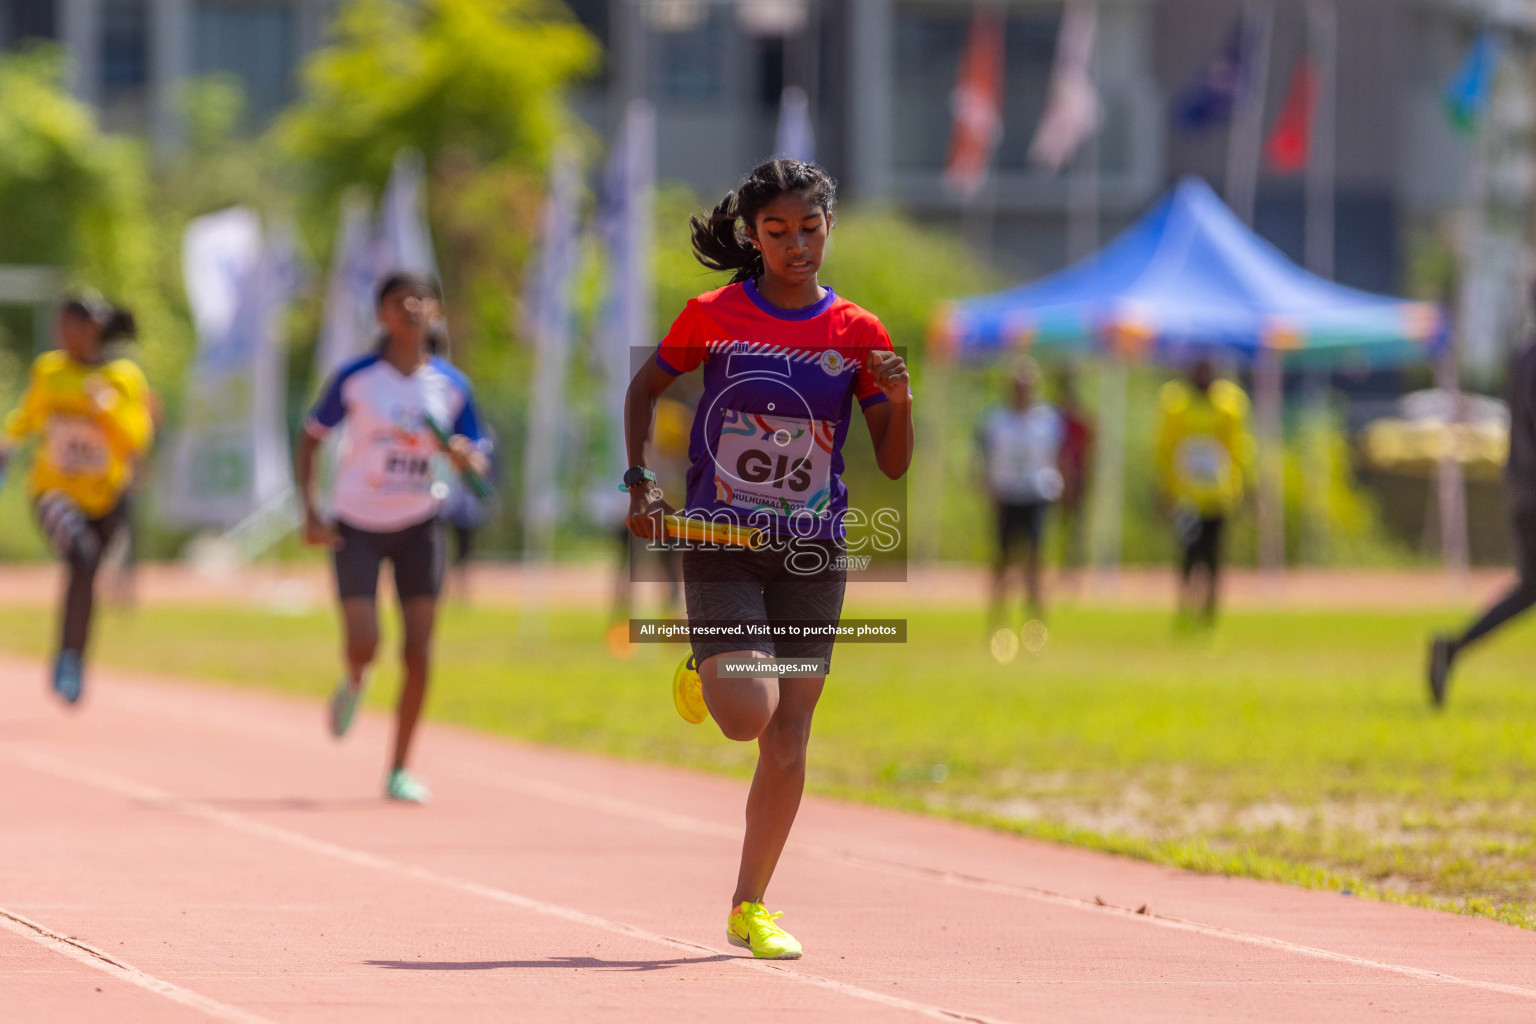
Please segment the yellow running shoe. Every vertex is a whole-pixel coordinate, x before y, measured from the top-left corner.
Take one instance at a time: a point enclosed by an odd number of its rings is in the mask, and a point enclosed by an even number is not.
[[[775,922],[783,912],[768,913],[762,903],[742,902],[730,915],[728,923],[728,940],[732,945],[750,949],[755,958],[774,959],[799,959],[802,955],[802,945]]]
[[[683,719],[692,724],[701,724],[708,716],[709,712],[703,696],[701,677],[693,662],[693,656],[690,652],[678,667],[674,674],[672,690],[676,709]]]

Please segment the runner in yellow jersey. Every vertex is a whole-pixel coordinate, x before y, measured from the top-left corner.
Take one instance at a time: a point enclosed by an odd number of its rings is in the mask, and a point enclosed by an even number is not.
[[[1210,362],[1202,359],[1192,370],[1188,381],[1169,381],[1160,391],[1155,456],[1159,489],[1171,510],[1180,547],[1180,612],[1186,615],[1200,615],[1208,625],[1215,621],[1223,528],[1227,518],[1240,509],[1254,461],[1255,445],[1248,426],[1250,401],[1240,387],[1231,381],[1216,379]]]
[[[153,435],[147,384],[141,371],[131,360],[110,356],[108,347],[135,334],[133,317],[91,293],[68,297],[61,305],[55,324],[59,348],[37,357],[31,369],[28,388],[0,431],[0,473],[8,465],[16,448],[35,434],[40,436],[28,484],[40,526],[69,570],[59,645],[54,667],[53,688],[69,705],[78,702],[83,688],[82,664],[89,632],[96,575],[105,547],[125,521],[124,500],[137,464]]]

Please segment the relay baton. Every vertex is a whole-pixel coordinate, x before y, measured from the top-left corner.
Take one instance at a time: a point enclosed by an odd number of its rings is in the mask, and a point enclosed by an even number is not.
[[[469,467],[459,470],[460,477],[473,495],[482,500],[489,500],[493,493],[492,487],[484,477]],[[423,413],[422,420],[435,437],[443,451],[449,451],[450,434],[429,414]]]
[[[760,529],[704,520],[683,516],[669,514],[664,516],[665,535],[678,539],[704,542],[755,549],[763,544],[763,535]]]

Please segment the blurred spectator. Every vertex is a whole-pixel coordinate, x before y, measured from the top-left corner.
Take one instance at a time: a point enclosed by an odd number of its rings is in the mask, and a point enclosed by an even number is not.
[[[1082,404],[1078,392],[1075,372],[1069,369],[1062,372],[1059,378],[1057,393],[1063,424],[1063,435],[1059,463],[1063,484],[1060,512],[1063,533],[1062,568],[1076,569],[1086,562],[1085,498],[1090,474],[1095,431],[1092,415]]]
[[[1202,359],[1193,366],[1187,381],[1168,381],[1160,391],[1154,446],[1159,493],[1171,515],[1180,549],[1179,574],[1179,611],[1182,618],[1213,624],[1217,610],[1224,524],[1242,506],[1246,481],[1254,461],[1254,441],[1248,426],[1250,402],[1237,383],[1217,379],[1209,359]]]
[[[1060,466],[1066,429],[1062,415],[1052,406],[1037,399],[1038,371],[1032,361],[1021,364],[1010,382],[1009,403],[987,410],[977,430],[977,442],[988,494],[994,506],[997,535],[997,552],[993,570],[990,621],[992,631],[1005,626],[1008,572],[1015,558],[1015,549],[1021,546],[1024,594],[1029,616],[1037,620],[1043,616],[1043,598],[1040,577],[1040,546],[1048,507],[1063,496],[1063,474]]]

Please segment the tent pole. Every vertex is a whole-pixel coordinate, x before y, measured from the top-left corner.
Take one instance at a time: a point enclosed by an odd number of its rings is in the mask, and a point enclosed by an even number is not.
[[[1267,575],[1275,578],[1283,571],[1285,554],[1283,493],[1284,455],[1282,432],[1283,372],[1279,353],[1267,348],[1261,351],[1254,365],[1255,404],[1259,465],[1257,504],[1260,566]]]
[[[1127,429],[1128,369],[1123,358],[1116,353],[1100,363],[1098,404],[1099,439],[1093,465],[1093,486],[1090,525],[1090,561],[1097,589],[1109,591],[1117,590],[1123,550],[1123,519]]]
[[[1331,420],[1328,400],[1329,374],[1327,370],[1315,370],[1307,375],[1305,407],[1306,433],[1304,475],[1306,517],[1302,556],[1311,564],[1321,564],[1327,557],[1330,546],[1329,492],[1331,487],[1333,456],[1330,443]]]

